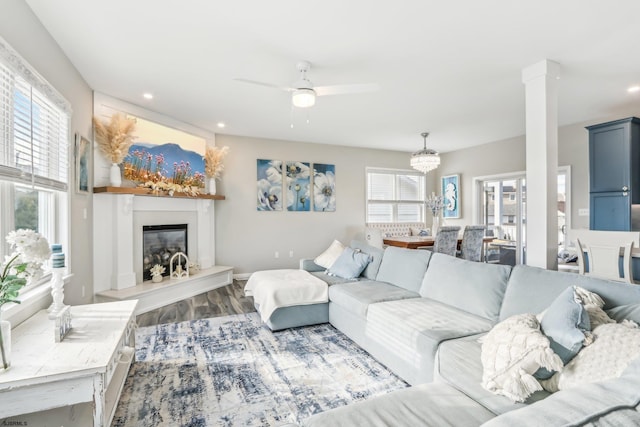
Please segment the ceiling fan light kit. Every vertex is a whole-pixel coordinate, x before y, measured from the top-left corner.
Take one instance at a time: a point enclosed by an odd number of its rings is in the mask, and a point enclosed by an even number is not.
[[[424,132],[420,134],[424,139],[424,145],[422,150],[413,153],[411,157],[410,163],[411,167],[426,174],[431,171],[436,169],[440,164],[440,158],[438,152],[432,149],[428,149],[426,146],[426,139],[429,134],[428,132]]]
[[[306,108],[311,107],[315,104],[316,94],[313,89],[305,88],[301,88],[293,91],[292,98],[292,102],[295,107],[302,108]]]

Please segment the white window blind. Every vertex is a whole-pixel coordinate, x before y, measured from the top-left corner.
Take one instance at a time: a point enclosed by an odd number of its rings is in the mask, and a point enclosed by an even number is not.
[[[374,169],[368,169],[367,174],[367,223],[409,222],[424,222],[425,175],[409,171]]]
[[[70,109],[67,102],[36,72],[27,65],[4,41],[0,38],[0,179],[52,189],[66,191],[67,187],[69,134]]]

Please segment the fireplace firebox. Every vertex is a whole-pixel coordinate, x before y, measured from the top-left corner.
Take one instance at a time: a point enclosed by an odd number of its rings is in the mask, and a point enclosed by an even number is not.
[[[153,225],[143,226],[143,280],[151,280],[150,268],[157,264],[164,266],[166,271],[162,276],[168,276],[170,269],[169,263],[171,256],[178,252],[182,252],[188,255],[187,250],[187,232],[188,224],[170,224],[166,225]]]

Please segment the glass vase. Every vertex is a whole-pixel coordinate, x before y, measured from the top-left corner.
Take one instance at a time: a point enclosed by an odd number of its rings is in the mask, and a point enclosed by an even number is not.
[[[432,219],[432,231],[431,229],[432,236],[436,236],[439,229],[441,225],[441,218],[439,213],[434,213]]]
[[[11,325],[9,321],[4,320],[0,320],[0,373],[4,372],[10,368],[11,364]]]

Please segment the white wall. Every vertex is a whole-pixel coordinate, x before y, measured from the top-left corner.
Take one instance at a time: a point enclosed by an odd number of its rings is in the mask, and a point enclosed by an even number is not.
[[[2,0],[0,16],[0,35],[58,91],[71,103],[73,114],[71,119],[69,149],[70,205],[70,223],[71,235],[70,248],[65,248],[70,269],[73,274],[70,284],[65,286],[65,303],[72,304],[88,303],[92,301],[93,294],[92,287],[92,195],[76,195],[74,188],[74,178],[73,136],[76,132],[92,141],[92,131],[91,120],[93,103],[91,89],[32,12],[24,0]],[[82,297],[82,286],[86,288]]]
[[[225,201],[216,201],[216,264],[234,266],[234,274],[244,274],[264,269],[281,268],[297,268],[299,258],[318,256],[335,238],[347,244],[358,232],[364,231],[365,215],[365,167],[381,167],[408,169],[410,154],[403,152],[365,149],[222,135],[216,134],[216,146],[230,146],[230,151],[225,160],[225,172],[217,187],[218,193],[227,196]],[[286,160],[336,164],[336,212],[257,212],[256,159]],[[280,256],[277,260],[274,256],[276,250]],[[293,250],[293,257],[288,256]]]

